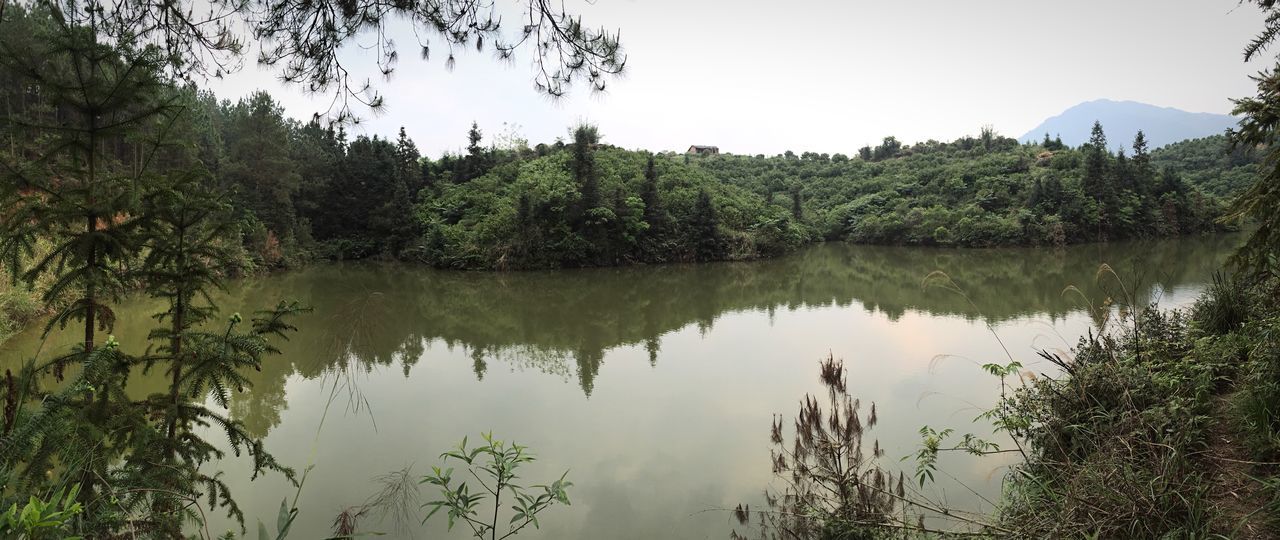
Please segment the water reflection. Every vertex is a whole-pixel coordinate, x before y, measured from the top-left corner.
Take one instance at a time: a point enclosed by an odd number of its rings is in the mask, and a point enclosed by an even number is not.
[[[896,321],[910,310],[996,322],[1033,315],[1056,319],[1077,308],[1082,302],[1062,297],[1065,285],[1078,285],[1097,301],[1107,292],[1094,283],[1099,263],[1111,263],[1126,281],[1142,284],[1140,302],[1203,282],[1229,250],[1235,237],[1205,237],[1162,242],[1075,246],[1062,250],[1012,249],[980,250],[944,250],[828,244],[816,246],[791,257],[763,262],[499,274],[442,272],[398,265],[333,265],[236,284],[227,305],[263,305],[275,298],[300,298],[314,306],[315,314],[300,322],[303,330],[290,348],[291,365],[275,364],[276,374],[261,382],[243,416],[250,425],[275,425],[271,414],[256,409],[284,406],[278,387],[292,369],[310,379],[329,371],[397,364],[407,377],[428,343],[438,340],[447,347],[466,350],[477,378],[483,379],[493,362],[575,378],[584,393],[590,395],[606,351],[620,346],[643,345],[652,364],[658,361],[663,334],[692,325],[705,332],[726,312],[753,310],[774,314],[777,310],[856,305]],[[920,279],[934,269],[944,271],[965,290],[972,302],[955,294],[923,288]]]
[[[547,458],[550,473],[572,467],[581,495],[542,535],[546,538],[724,537],[728,516],[694,514],[711,506],[735,504],[762,490],[769,479],[766,431],[772,414],[793,412],[795,400],[814,389],[816,359],[832,351],[849,362],[851,387],[859,397],[879,403],[884,433],[878,435],[894,459],[908,452],[921,425],[973,418],[967,403],[982,404],[991,382],[972,366],[930,366],[929,359],[941,352],[989,360],[1001,354],[985,326],[997,325],[1018,354],[1028,357],[1033,337],[1061,330],[1055,320],[1087,324],[1075,301],[1062,298],[1063,287],[1075,283],[1096,299],[1105,293],[1093,285],[1099,263],[1111,263],[1129,282],[1140,281],[1143,303],[1155,295],[1185,303],[1221,263],[1239,237],[1207,237],[1158,242],[1079,246],[1062,249],[939,250],[826,244],[777,260],[748,263],[498,274],[443,272],[403,265],[337,264],[234,283],[220,301],[226,313],[264,308],[283,298],[298,298],[316,309],[296,322],[301,329],[261,371],[248,374],[254,389],[234,395],[230,412],[289,464],[302,468],[315,456],[318,472],[308,485],[302,507],[312,512],[304,537],[323,536],[326,512],[361,501],[368,478],[434,455],[467,434],[488,428],[529,443]],[[125,347],[143,347],[157,303],[139,298],[122,307],[114,333]],[[243,507],[274,510],[291,489],[282,483],[237,490]],[[0,361],[10,366],[33,353],[39,344],[34,331],[3,344]],[[999,475],[986,465],[947,463],[962,479],[998,490]],[[968,292],[972,303],[950,292],[922,288],[921,279],[933,270],[943,270]],[[322,435],[315,429],[334,390],[349,392],[333,401],[360,414],[332,414]],[[130,391],[140,396],[164,387],[160,374],[135,377]],[[44,344],[46,354],[71,347],[76,339],[71,331]],[[236,464],[227,462],[227,478],[239,478]],[[1074,341],[1066,329],[1059,346]]]

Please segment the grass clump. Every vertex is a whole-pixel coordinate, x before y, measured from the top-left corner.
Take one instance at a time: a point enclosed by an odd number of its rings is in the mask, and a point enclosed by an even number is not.
[[[992,416],[1025,450],[1028,459],[1009,475],[996,522],[1029,537],[1174,538],[1218,537],[1274,538],[1280,510],[1280,398],[1280,319],[1277,315],[1275,279],[1240,279],[1220,274],[1188,311],[1162,311],[1153,307],[1128,313],[1121,309],[1118,330],[1084,337],[1068,359],[1043,352],[1042,356],[1062,368],[1062,376],[1036,379],[1011,392]]]
[[[1216,360],[1197,357],[1186,316],[1179,311],[1163,312],[1153,307],[1138,312],[1139,325],[1127,325],[1119,334],[1083,337],[1070,359],[1045,355],[1064,369],[1064,377],[1038,378],[1012,392],[995,416],[1024,448],[1028,459],[1009,476],[998,519],[1007,528],[1032,537],[1058,537],[1092,533],[1104,538],[1201,537],[1213,531],[1213,510],[1205,474],[1196,457],[1210,444],[1213,398],[1231,367]]]
[[[1228,275],[1221,272],[1215,272],[1211,285],[1197,300],[1192,309],[1192,316],[1202,330],[1212,334],[1221,335],[1229,333],[1241,327],[1249,318],[1250,304],[1252,300],[1243,281],[1232,275]]]
[[[42,297],[52,284],[52,276],[42,276],[30,283],[22,280],[20,276],[13,276],[7,268],[0,268],[0,343],[4,342],[14,335],[22,331],[29,323],[50,312]],[[37,259],[46,255],[52,248],[52,244],[45,239],[37,240],[32,258]]]

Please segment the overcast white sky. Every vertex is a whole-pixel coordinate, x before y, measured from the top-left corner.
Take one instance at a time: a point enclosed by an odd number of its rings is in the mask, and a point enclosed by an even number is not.
[[[565,0],[569,11],[581,15],[585,24],[619,29],[629,58],[626,75],[597,96],[582,84],[556,102],[534,91],[528,55],[509,65],[494,61],[491,53],[460,52],[455,70],[446,71],[441,50],[423,62],[408,28],[397,29],[403,59],[391,80],[373,79],[388,103],[384,115],[374,116],[364,109],[365,122],[353,131],[392,137],[402,125],[426,156],[460,149],[473,119],[488,136],[511,122],[534,144],[564,136],[568,127],[582,119],[598,124],[606,141],[622,147],[680,151],[691,144],[718,145],[723,151],[745,154],[813,151],[849,153],[890,133],[907,142],[974,135],[984,123],[1015,137],[1074,104],[1098,98],[1138,101],[1196,112],[1230,112],[1229,98],[1252,94],[1253,86],[1247,77],[1266,65],[1242,63],[1241,47],[1262,25],[1258,9],[1232,0],[924,0],[910,1],[769,0]],[[301,89],[276,82],[274,74],[251,66],[209,86],[223,98],[236,99],[259,87],[273,93],[294,117],[305,118],[326,107],[327,100],[306,98]],[[514,21],[522,0],[496,0],[498,9]],[[356,47],[348,47],[349,64],[363,63],[372,74],[372,60]]]

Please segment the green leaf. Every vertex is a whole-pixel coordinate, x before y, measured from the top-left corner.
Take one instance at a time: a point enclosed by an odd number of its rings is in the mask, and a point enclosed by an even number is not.
[[[287,499],[282,499],[277,520],[277,526],[278,538],[283,538],[288,531],[291,520],[290,511],[287,504]]]
[[[443,501],[434,501],[426,504],[429,506],[433,506],[434,507],[421,522],[424,524],[433,516],[442,509],[445,504]]]

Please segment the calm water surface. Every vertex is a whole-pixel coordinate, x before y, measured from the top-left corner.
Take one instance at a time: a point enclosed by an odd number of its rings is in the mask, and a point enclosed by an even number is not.
[[[226,311],[252,312],[286,298],[302,300],[316,309],[296,322],[301,329],[252,379],[253,390],[235,396],[230,413],[260,435],[280,460],[300,470],[313,465],[301,495],[297,538],[323,538],[335,513],[370,496],[380,474],[412,466],[419,477],[462,437],[488,430],[532,447],[540,459],[524,475],[530,483],[552,480],[568,468],[573,506],[550,509],[539,531],[522,532],[519,538],[576,539],[726,538],[733,522],[726,509],[744,501],[757,506],[770,482],[768,431],[772,414],[792,418],[803,394],[820,391],[816,365],[828,352],[846,360],[852,394],[877,405],[879,425],[868,434],[888,450],[882,465],[909,473],[911,464],[897,460],[915,450],[921,425],[989,434],[971,420],[998,395],[998,384],[976,364],[1008,361],[993,331],[1033,373],[1051,372],[1035,355],[1036,349],[1067,349],[1094,323],[1079,297],[1062,294],[1067,285],[1077,285],[1096,303],[1106,295],[1094,280],[1100,263],[1110,263],[1143,298],[1169,307],[1189,305],[1239,239],[1233,235],[1157,242],[1077,246],[1064,249],[963,250],[819,245],[782,259],[761,262],[520,273],[456,273],[399,265],[337,264],[237,282],[219,302]],[[929,495],[978,510],[997,494],[1007,461],[953,456],[940,464],[949,473]],[[277,476],[249,482],[246,462],[219,462],[253,529],[259,516],[271,527],[280,501],[295,490]],[[137,298],[123,305],[114,333],[124,346],[141,346],[159,303]],[[46,353],[67,350],[75,340],[72,331],[44,341],[31,330],[0,346],[0,362],[12,366],[42,347]],[[463,528],[446,535],[442,519],[424,527],[371,516],[364,527],[397,537],[466,538]],[[948,273],[970,298],[920,283],[934,269]],[[164,381],[155,375],[136,379],[138,396],[161,389]],[[220,518],[210,529],[234,529],[234,523]]]

